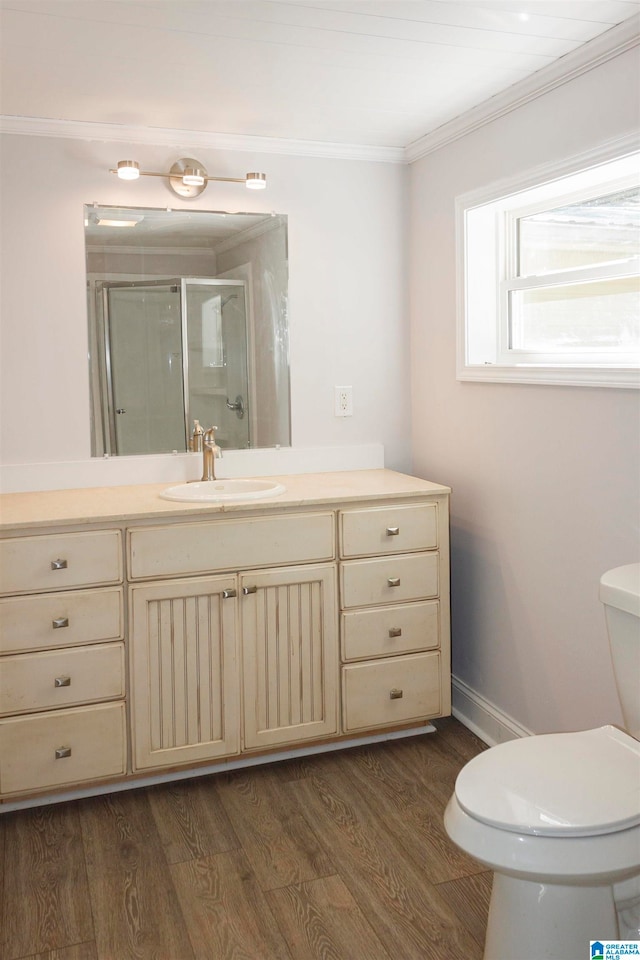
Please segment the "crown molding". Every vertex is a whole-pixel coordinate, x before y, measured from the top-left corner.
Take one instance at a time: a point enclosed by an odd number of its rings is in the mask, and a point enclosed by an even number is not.
[[[216,254],[222,253],[232,249],[242,243],[252,240],[280,227],[283,223],[283,217],[273,213],[272,215],[226,238],[223,238],[219,243],[214,245],[213,249]]]
[[[412,163],[565,84],[633,48],[640,44],[640,15],[635,15],[524,79],[408,145],[404,150],[405,162]]]
[[[207,149],[345,160],[360,160],[373,162],[406,163],[404,148],[275,138],[108,123],[0,115],[0,132],[7,134],[118,142],[138,145],[143,144],[170,146],[182,150]]]
[[[180,150],[209,149],[315,158],[410,164],[565,84],[633,48],[640,44],[640,15],[634,15],[521,81],[404,147],[366,145],[332,142],[278,138],[96,122],[17,116],[0,116],[0,132],[7,134],[118,142],[134,145],[144,144],[173,147]]]

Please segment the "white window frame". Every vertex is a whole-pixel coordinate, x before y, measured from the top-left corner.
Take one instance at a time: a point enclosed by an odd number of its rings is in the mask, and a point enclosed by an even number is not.
[[[589,385],[615,387],[640,387],[640,358],[630,360],[614,349],[576,351],[564,362],[556,355],[513,350],[510,345],[509,297],[514,290],[583,282],[616,276],[632,276],[638,273],[638,257],[610,264],[578,268],[526,278],[517,276],[517,219],[567,203],[615,191],[638,182],[638,173],[620,175],[614,168],[602,165],[634,156],[640,149],[640,138],[634,136],[615,141],[568,161],[539,168],[456,199],[457,268],[458,279],[457,328],[457,380],[519,383]],[[467,230],[468,217],[472,212],[477,223],[482,218],[481,230]],[[588,181],[579,186],[567,179],[577,174]]]

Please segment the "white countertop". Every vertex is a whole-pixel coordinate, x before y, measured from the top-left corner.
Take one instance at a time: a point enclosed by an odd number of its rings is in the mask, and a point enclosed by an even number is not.
[[[185,503],[161,499],[160,494],[172,484],[164,483],[129,486],[88,488],[5,494],[0,495],[0,529],[5,531],[83,523],[126,522],[131,520],[170,517],[203,517],[251,511],[272,512],[285,508],[342,503],[365,499],[409,498],[450,493],[450,487],[384,469],[291,475],[263,478],[285,485],[284,494],[269,499],[220,503]]]

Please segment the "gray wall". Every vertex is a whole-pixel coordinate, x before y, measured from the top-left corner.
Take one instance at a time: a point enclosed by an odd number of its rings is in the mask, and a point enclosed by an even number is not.
[[[122,182],[108,172],[122,158],[134,156],[145,170],[168,170],[178,154],[175,148],[47,137],[4,134],[1,139],[2,215],[0,219],[2,310],[0,320],[0,402],[1,458],[4,464],[80,461],[90,456],[90,437],[83,205],[92,202],[117,205],[282,213],[288,215],[292,428],[294,447],[383,443],[389,467],[410,468],[409,358],[406,307],[405,190],[408,170],[400,164],[240,153],[198,148],[198,158],[217,176],[243,176],[246,170],[264,170],[269,187],[258,194],[235,184],[210,184],[203,195],[190,203],[176,198],[162,178],[143,178],[133,183]],[[333,387],[352,384],[354,416],[343,420],[334,416]],[[14,189],[23,181],[29,189]]]
[[[633,390],[457,382],[455,378],[456,278],[454,203],[456,196],[533,167],[580,153],[638,129],[638,55],[632,50],[412,164],[410,202],[412,400],[414,473],[452,485],[453,673],[479,698],[483,708],[495,709],[533,732],[577,729],[621,720],[611,669],[602,607],[598,600],[598,578],[606,569],[640,559],[638,495],[640,481],[638,392]]]

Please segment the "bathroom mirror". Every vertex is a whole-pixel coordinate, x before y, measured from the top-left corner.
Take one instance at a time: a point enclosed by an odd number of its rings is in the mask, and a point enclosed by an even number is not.
[[[290,387],[289,376],[287,218],[281,215],[117,207],[85,205],[85,235],[87,278],[92,449],[92,456],[153,454],[188,451],[194,420],[218,427],[217,440],[222,448],[233,449],[290,445]]]

